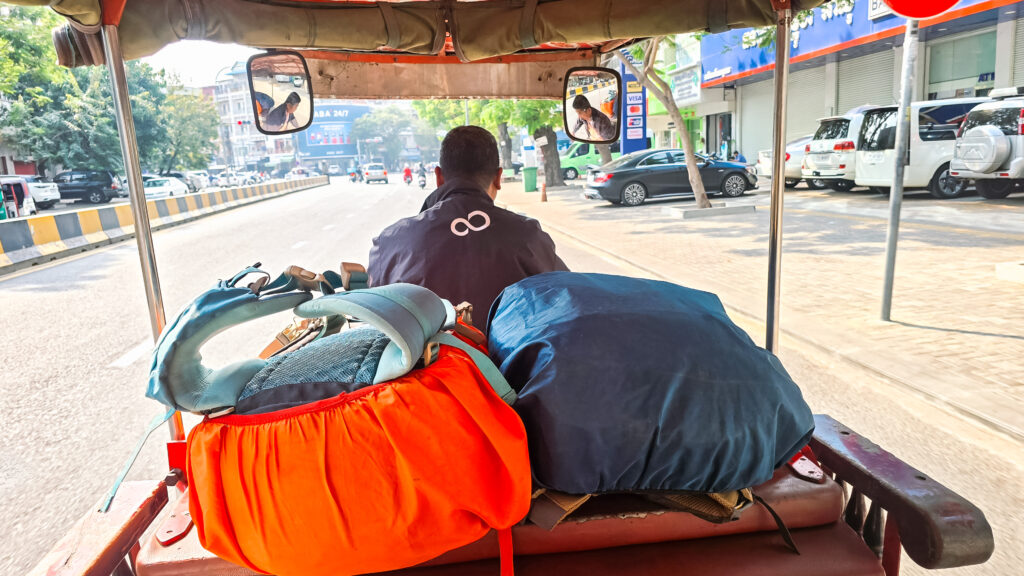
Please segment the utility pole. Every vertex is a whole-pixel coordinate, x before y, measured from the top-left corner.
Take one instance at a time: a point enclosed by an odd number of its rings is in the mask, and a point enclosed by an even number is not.
[[[465,99],[463,100],[464,106],[464,115],[465,113],[464,125],[467,126],[469,125],[469,112],[468,101],[469,100]]]

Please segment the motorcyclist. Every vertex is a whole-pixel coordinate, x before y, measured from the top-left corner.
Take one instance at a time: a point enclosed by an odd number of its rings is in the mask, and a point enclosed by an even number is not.
[[[412,182],[412,170],[409,164],[405,164],[403,172],[403,179],[407,184]]]
[[[368,270],[371,286],[403,282],[421,285],[456,304],[467,301],[482,317],[505,287],[534,274],[568,269],[555,252],[555,245],[537,221],[495,206],[494,200],[501,186],[502,171],[499,165],[497,143],[489,131],[476,126],[461,126],[449,132],[441,146],[440,165],[435,171],[438,188],[428,196],[418,215],[400,220],[387,228],[375,239],[369,257]],[[420,164],[419,171],[425,176],[426,168]]]

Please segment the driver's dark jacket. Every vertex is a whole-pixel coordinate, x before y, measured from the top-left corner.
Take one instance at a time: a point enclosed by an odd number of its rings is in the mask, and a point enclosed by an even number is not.
[[[556,254],[553,241],[541,228],[538,222],[496,206],[491,198],[473,182],[462,180],[448,181],[428,196],[418,215],[400,220],[387,228],[373,242],[367,269],[371,287],[401,282],[424,286],[456,305],[464,301],[472,303],[477,324],[486,316],[490,306],[504,288],[530,276],[546,272],[569,270]]]

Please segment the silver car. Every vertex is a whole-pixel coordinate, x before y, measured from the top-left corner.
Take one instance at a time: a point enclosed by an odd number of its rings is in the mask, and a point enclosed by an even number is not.
[[[960,180],[974,180],[979,195],[988,199],[1000,199],[1006,197],[1024,182],[1024,98],[1011,98],[981,104],[971,110],[964,122],[958,136],[950,166],[950,175]]]
[[[372,163],[365,166],[364,171],[364,179],[366,183],[378,181],[388,184],[388,176],[387,171],[383,164],[379,163]]]

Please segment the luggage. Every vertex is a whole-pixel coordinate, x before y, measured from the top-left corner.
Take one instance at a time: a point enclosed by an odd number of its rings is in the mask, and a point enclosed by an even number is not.
[[[198,351],[207,338],[233,321],[283,307],[276,293],[264,304],[258,292],[246,296],[236,291],[238,277],[203,296],[182,314],[160,341],[151,389],[175,391],[173,398],[197,406],[247,412],[206,418],[188,434],[187,475],[191,514],[202,546],[225,559],[255,571],[280,575],[359,574],[405,568],[480,539],[493,528],[503,532],[526,516],[532,490],[524,428],[509,404],[515,396],[483,351],[446,331],[456,323],[452,306],[424,288],[402,284],[309,298],[294,310],[302,318],[354,317],[371,325],[322,338],[302,348],[266,360],[242,362],[226,372],[204,371]],[[176,374],[208,374],[199,394],[189,389],[197,384],[174,380]],[[217,302],[214,319],[204,319],[202,302]],[[356,350],[354,362],[346,362],[348,350]],[[226,381],[231,385],[220,388],[210,385]],[[302,363],[320,372],[302,371]],[[248,375],[239,387],[239,373]]]
[[[805,446],[813,430],[813,417],[799,390],[775,356],[757,346],[730,320],[717,296],[669,283],[608,275],[553,272],[530,277],[504,290],[490,311],[487,331],[489,352],[519,396],[514,406],[526,426],[534,479],[542,487],[574,495],[624,491],[690,491],[712,493],[736,491],[768,481],[774,471]]]

